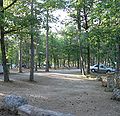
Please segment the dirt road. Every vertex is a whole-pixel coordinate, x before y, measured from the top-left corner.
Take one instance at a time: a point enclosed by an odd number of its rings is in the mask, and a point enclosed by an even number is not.
[[[12,73],[10,76],[10,80],[11,78],[12,82],[6,83],[3,82],[3,77],[1,74],[0,79],[0,100],[2,100],[3,96],[7,94],[14,94],[22,96],[27,97],[29,104],[45,109],[63,112],[66,113],[72,113],[76,115],[77,116],[120,116],[120,102],[114,101],[110,99],[112,93],[110,92],[104,92],[104,88],[102,87],[100,82],[96,81],[95,78],[90,79],[86,78],[85,77],[78,74],[78,70],[63,70],[61,71],[52,71],[48,73],[42,72],[35,73],[35,81],[37,82],[30,82],[28,81],[29,77],[29,73],[21,73],[23,74],[16,73]]]

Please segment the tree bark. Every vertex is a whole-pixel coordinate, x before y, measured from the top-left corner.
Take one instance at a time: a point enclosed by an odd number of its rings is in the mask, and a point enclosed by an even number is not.
[[[54,59],[54,68],[56,71],[56,57],[54,56],[53,55]]]
[[[19,58],[19,73],[22,73],[22,40],[20,38],[20,45]]]
[[[118,35],[117,37],[117,71],[118,75],[120,71],[120,37]]]
[[[63,61],[63,66],[66,67],[66,62],[65,64],[66,60],[64,58]]]
[[[85,27],[84,28],[86,32],[87,38],[88,36],[88,31],[87,31],[89,27],[88,24],[88,17],[86,12],[85,3],[83,9],[85,23]],[[87,59],[87,74],[90,74],[90,45],[88,40],[87,52],[88,50]]]
[[[46,70],[44,71],[49,72],[49,52],[48,39],[49,28],[48,21],[48,17],[49,13],[48,12],[48,8],[47,11],[47,15],[46,20],[47,18],[46,27]]]
[[[9,77],[7,64],[6,53],[5,45],[4,34],[4,23],[2,24],[0,24],[0,29],[1,33],[0,31],[1,37],[1,41],[0,39],[1,45],[2,59],[3,66],[4,76],[4,81],[7,82],[9,81]],[[4,21],[4,10],[2,10],[1,13],[1,17]],[[0,0],[0,7],[3,8],[3,0]]]
[[[80,70],[82,75],[86,75],[85,74],[84,61],[83,58],[83,49],[81,45],[80,46],[80,64],[81,70]]]
[[[60,65],[59,60],[57,57],[57,68],[59,69],[60,66],[58,65]]]
[[[88,53],[87,56],[87,66],[88,64],[87,69],[87,74],[90,74],[90,45],[88,45],[87,48]]]
[[[97,57],[98,61],[98,73],[99,71],[100,59],[100,40],[98,36],[98,42],[97,40],[98,48],[98,52],[97,56],[98,58]]]
[[[67,57],[68,61],[68,69],[70,66],[70,54],[68,50],[68,59]]]
[[[80,70],[81,74],[83,74],[84,76],[85,73],[83,59],[83,55],[82,51],[83,47],[82,49],[82,44],[80,40],[81,26],[81,17],[80,13],[81,9],[79,7],[77,10],[77,24],[78,30],[79,34],[78,32],[78,37],[80,45],[79,44],[80,52]]]
[[[31,48],[30,46],[31,50],[31,54],[30,67],[30,81],[34,81],[34,40],[33,35],[34,37],[33,31],[34,33],[33,28],[33,24],[31,19]],[[31,5],[31,17],[33,17],[33,0],[32,0]]]

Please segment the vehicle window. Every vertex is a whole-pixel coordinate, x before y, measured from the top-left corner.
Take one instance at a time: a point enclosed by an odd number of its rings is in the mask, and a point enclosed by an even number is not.
[[[100,68],[104,68],[104,66],[100,66]]]
[[[98,65],[94,66],[97,67],[98,67]]]
[[[106,67],[102,65],[101,67],[100,65],[100,68],[104,68]]]

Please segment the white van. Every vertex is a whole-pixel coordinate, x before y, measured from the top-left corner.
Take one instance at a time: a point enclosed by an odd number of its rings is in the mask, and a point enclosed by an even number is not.
[[[3,67],[1,63],[0,66],[0,74],[3,73]]]

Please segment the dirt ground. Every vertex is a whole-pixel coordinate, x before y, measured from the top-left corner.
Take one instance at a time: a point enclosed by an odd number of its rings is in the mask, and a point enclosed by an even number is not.
[[[19,112],[12,111],[8,109],[2,108],[0,108],[0,116],[21,116],[21,115],[17,113]]]
[[[10,94],[14,94],[22,96],[27,98],[29,103],[30,104],[41,108],[55,111],[59,111],[65,113],[71,113],[77,116],[120,116],[120,102],[112,100],[111,99],[112,93],[110,92],[105,92],[104,90],[105,88],[101,86],[101,83],[94,78],[87,78],[78,74],[78,70],[59,70],[55,71],[51,71],[48,73],[46,73],[42,71],[35,73],[35,82],[30,82],[28,81],[29,77],[29,73],[27,72],[22,73],[12,72],[12,74],[10,74],[10,78],[12,81],[8,83],[4,83],[3,80],[3,75],[0,75],[0,105],[2,105],[2,100],[4,96]]]

